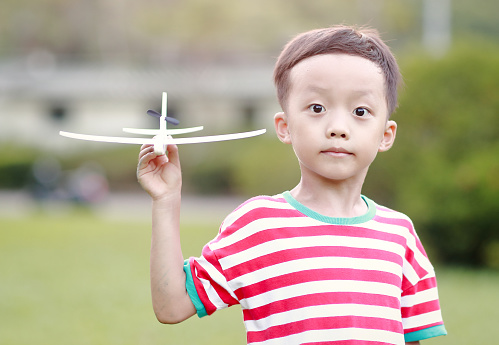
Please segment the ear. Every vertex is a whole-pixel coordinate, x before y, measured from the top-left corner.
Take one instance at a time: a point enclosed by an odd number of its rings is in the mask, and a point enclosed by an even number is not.
[[[286,114],[284,112],[280,112],[275,114],[274,119],[275,130],[278,137],[280,141],[286,144],[290,144],[291,142],[290,136],[289,134],[287,118]]]
[[[383,152],[387,151],[392,147],[395,140],[396,134],[397,126],[396,122],[392,121],[387,121],[385,129],[382,140],[379,147],[378,152]]]

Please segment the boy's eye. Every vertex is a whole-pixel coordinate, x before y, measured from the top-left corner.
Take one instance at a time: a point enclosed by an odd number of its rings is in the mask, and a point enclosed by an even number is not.
[[[309,107],[309,108],[311,111],[317,114],[324,112],[326,110],[324,106],[318,104],[314,104]]]
[[[358,108],[356,108],[353,113],[354,113],[354,115],[361,117],[365,116],[369,114],[369,110],[365,109],[367,108],[360,107]]]

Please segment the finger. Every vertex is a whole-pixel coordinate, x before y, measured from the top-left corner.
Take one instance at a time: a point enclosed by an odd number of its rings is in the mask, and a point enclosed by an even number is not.
[[[137,172],[147,167],[152,158],[150,153],[143,153],[141,151],[141,157],[139,157],[139,160],[137,168]]]
[[[144,156],[149,153],[153,151],[154,149],[154,147],[152,145],[148,144],[144,145],[143,144],[139,153],[139,160]]]
[[[142,149],[153,146],[154,145],[150,144],[146,143],[147,144],[142,144],[140,149],[142,150]]]
[[[140,149],[140,152],[142,152],[142,151],[150,149],[150,148],[154,146],[151,144],[143,144]]]
[[[180,160],[179,156],[178,149],[177,145],[173,144],[169,144],[171,145],[167,145],[168,159],[169,161],[180,169]]]
[[[162,156],[160,157],[156,156],[153,149],[149,152],[145,152],[139,160],[138,166],[137,169],[139,171],[148,167],[151,162],[155,162],[155,166],[159,166],[167,162],[166,156]]]

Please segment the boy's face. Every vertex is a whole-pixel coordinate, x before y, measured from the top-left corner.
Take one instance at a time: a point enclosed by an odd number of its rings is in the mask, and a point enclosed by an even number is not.
[[[292,145],[300,164],[302,179],[315,178],[338,181],[354,180],[362,182],[377,153],[388,150],[392,145],[395,138],[396,122],[387,121],[388,115],[383,74],[378,66],[365,58],[343,54],[324,54],[305,59],[296,65],[290,72],[290,87],[285,112],[276,114],[275,121],[276,132],[281,141]]]

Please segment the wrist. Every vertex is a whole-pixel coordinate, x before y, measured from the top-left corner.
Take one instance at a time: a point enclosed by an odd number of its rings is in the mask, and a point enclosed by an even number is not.
[[[152,204],[154,208],[159,209],[164,209],[179,208],[181,203],[181,195],[180,191],[176,192],[173,192],[156,196],[152,196]]]

